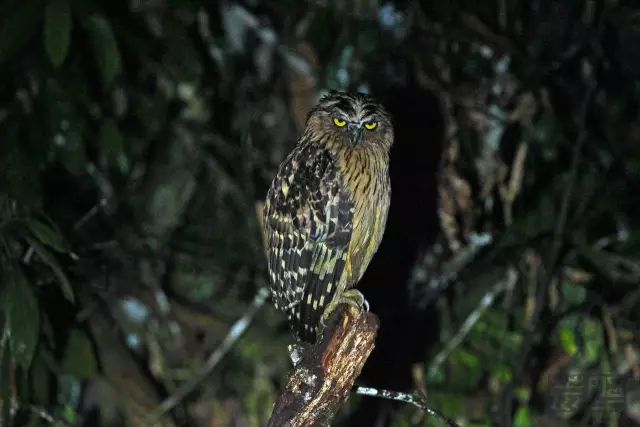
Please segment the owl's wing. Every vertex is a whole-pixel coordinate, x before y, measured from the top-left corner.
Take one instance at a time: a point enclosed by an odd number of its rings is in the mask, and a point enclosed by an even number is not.
[[[285,312],[296,334],[304,340],[314,341],[321,317],[326,307],[331,301],[344,271],[347,252],[352,232],[353,204],[343,189],[341,180],[335,166],[325,152],[301,148],[293,152],[282,165],[269,191],[265,207],[265,225],[269,270],[274,301],[277,308]]]

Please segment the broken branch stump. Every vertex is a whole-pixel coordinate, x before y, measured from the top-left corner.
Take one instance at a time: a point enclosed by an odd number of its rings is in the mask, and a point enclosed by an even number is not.
[[[375,340],[379,324],[377,316],[371,313],[340,306],[329,319],[320,340],[315,344],[305,348],[299,361],[289,375],[286,384],[274,407],[268,427],[284,427],[327,426],[348,397],[355,381],[374,347]]]

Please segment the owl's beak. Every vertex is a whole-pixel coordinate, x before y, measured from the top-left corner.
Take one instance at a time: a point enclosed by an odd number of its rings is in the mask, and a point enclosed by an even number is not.
[[[350,123],[347,126],[347,131],[351,144],[354,146],[358,145],[360,141],[362,133],[362,128],[360,124]]]

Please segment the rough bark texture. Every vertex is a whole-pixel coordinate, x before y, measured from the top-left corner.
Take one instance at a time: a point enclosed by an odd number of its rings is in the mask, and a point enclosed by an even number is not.
[[[379,323],[375,314],[340,307],[330,318],[321,339],[315,344],[305,349],[300,360],[288,377],[286,385],[274,407],[268,426],[275,427],[327,426],[348,397],[355,381],[373,349]]]

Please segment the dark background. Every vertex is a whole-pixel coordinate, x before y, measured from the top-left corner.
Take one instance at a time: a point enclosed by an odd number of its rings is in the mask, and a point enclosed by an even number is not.
[[[293,147],[310,107],[329,89],[366,91],[378,98],[393,116],[396,138],[391,157],[392,202],[384,240],[360,286],[381,322],[376,348],[357,383],[361,385],[426,394],[429,404],[464,426],[619,426],[640,424],[640,195],[640,10],[631,1],[376,1],[196,1],[3,0],[0,4],[0,332],[0,425],[140,426],[152,420],[162,426],[264,426],[290,364],[285,346],[293,340],[282,318],[264,298],[266,274],[257,214],[278,164]],[[335,426],[442,426],[415,407],[353,395],[338,416]],[[249,319],[246,330],[222,353],[235,321]]]

